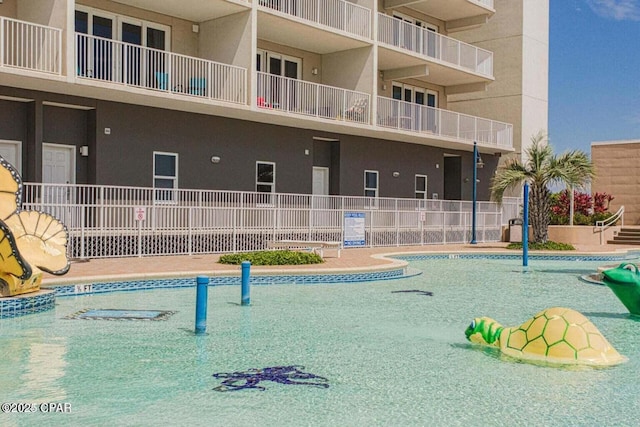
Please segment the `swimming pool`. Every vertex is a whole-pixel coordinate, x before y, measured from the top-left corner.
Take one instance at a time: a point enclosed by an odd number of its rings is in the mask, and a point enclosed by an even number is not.
[[[0,391],[8,402],[68,402],[72,413],[0,414],[3,425],[216,425],[410,426],[427,425],[635,425],[640,409],[636,383],[640,370],[640,322],[631,318],[622,304],[607,287],[584,283],[578,277],[593,272],[605,261],[532,261],[524,270],[519,259],[413,259],[410,266],[424,272],[412,278],[361,283],[252,286],[252,307],[241,307],[239,286],[210,286],[207,336],[193,335],[195,290],[191,288],[109,293],[57,299],[55,310],[0,322]],[[630,362],[608,369],[557,369],[502,360],[496,352],[469,346],[463,332],[474,317],[487,314],[507,326],[519,325],[541,309],[553,306],[568,306],[585,314]],[[327,379],[328,388],[262,382],[266,390],[214,391],[221,383],[213,374],[284,365],[300,365],[308,372]],[[80,320],[64,318],[88,308],[173,311],[165,320]],[[433,294],[395,291],[422,290]]]

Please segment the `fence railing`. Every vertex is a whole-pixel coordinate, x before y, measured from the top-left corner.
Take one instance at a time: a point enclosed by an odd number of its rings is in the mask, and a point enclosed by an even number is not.
[[[513,125],[441,109],[379,96],[377,102],[377,126],[387,127],[414,132],[429,133],[436,135],[468,140],[501,147],[513,147]]]
[[[257,72],[257,106],[261,108],[281,110],[297,114],[335,120],[346,120],[365,124],[370,122],[370,95],[365,93],[279,76],[262,72]]]
[[[412,24],[385,14],[378,13],[378,41],[382,43],[400,48],[480,74],[493,77],[493,53],[477,47]]]
[[[170,204],[166,200],[166,189],[60,184],[25,183],[23,194],[23,209],[44,211],[58,218],[67,226],[69,233],[68,255],[73,258],[92,258],[234,252],[266,249],[268,241],[281,239],[343,241],[345,213],[362,212],[365,218],[366,246],[424,245],[467,242],[471,239],[472,203],[464,201],[428,200],[240,192],[175,189]],[[477,242],[500,241],[503,224],[507,222],[500,206],[491,202],[477,202]]]
[[[259,0],[259,5],[271,9],[306,20],[323,25],[349,33],[367,38],[371,38],[371,10],[353,3],[342,0]]]
[[[0,17],[0,66],[13,67],[35,71],[60,75],[62,67],[62,30],[55,28],[22,21],[8,18]]]
[[[247,72],[244,68],[141,46],[84,34],[76,32],[76,71],[78,77],[161,91],[206,98],[228,102],[246,104]]]

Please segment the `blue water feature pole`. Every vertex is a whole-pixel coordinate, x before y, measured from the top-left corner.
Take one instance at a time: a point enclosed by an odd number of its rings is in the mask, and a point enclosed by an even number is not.
[[[250,269],[251,263],[248,261],[243,261],[241,265],[241,305],[246,306],[250,305]]]
[[[523,196],[523,215],[522,234],[523,256],[523,266],[528,266],[528,225],[529,221],[528,216],[529,212],[528,204],[529,206],[529,185],[526,181],[524,185]]]
[[[197,276],[196,303],[195,328],[196,335],[204,334],[206,330],[207,304],[208,300],[208,292],[209,278],[205,276]]]

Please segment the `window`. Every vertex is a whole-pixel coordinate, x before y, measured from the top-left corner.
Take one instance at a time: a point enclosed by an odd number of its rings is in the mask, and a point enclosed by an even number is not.
[[[271,162],[265,162],[258,161],[256,164],[256,191],[264,193],[275,193],[275,163]]]
[[[364,195],[367,197],[378,197],[378,171],[365,170],[364,175]]]
[[[423,200],[427,198],[427,176],[425,175],[415,174],[415,198]]]
[[[154,175],[153,186],[155,189],[155,197],[156,201],[167,202],[176,202],[176,195],[174,189],[178,188],[178,155],[174,153],[154,152]]]

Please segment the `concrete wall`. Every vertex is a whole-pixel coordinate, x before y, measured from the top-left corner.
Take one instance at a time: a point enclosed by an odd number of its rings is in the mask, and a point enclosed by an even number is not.
[[[596,176],[592,183],[591,188],[592,193],[598,192],[611,194],[614,198],[610,205],[610,212],[616,212],[621,206],[625,206],[624,221],[625,225],[640,225],[640,166],[640,140],[628,141],[592,143],[591,148],[591,157],[595,170]]]
[[[374,47],[364,47],[362,48],[328,54],[322,56],[322,83],[328,85],[368,93],[373,93],[374,85]]]
[[[199,27],[199,51],[200,57],[228,64],[239,66],[248,69],[251,67],[251,14],[248,10],[247,12],[239,13],[210,21],[201,23]]]

